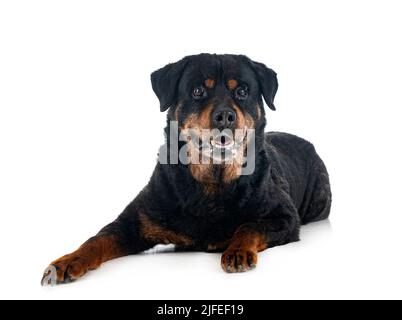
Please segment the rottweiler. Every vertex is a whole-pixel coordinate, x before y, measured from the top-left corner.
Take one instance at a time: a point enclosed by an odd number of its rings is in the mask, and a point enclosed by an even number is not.
[[[310,142],[291,134],[276,132],[265,132],[266,116],[263,100],[271,110],[275,110],[274,100],[278,87],[277,74],[271,69],[242,55],[200,54],[186,57],[177,62],[169,64],[151,74],[152,87],[160,103],[160,110],[167,113],[167,124],[165,128],[165,143],[159,154],[167,154],[167,161],[158,161],[148,184],[114,221],[106,226],[96,235],[88,240],[75,251],[51,262],[42,280],[42,284],[49,284],[49,268],[56,270],[56,283],[65,283],[79,278],[108,260],[145,251],[159,244],[173,244],[182,249],[210,252],[222,252],[221,265],[224,271],[230,273],[244,272],[256,268],[258,252],[299,240],[299,229],[302,224],[325,219],[329,216],[332,197],[328,173],[324,164]],[[192,142],[191,136],[180,140],[181,133],[193,130],[198,136],[207,129],[215,132],[199,143]],[[173,161],[185,146],[184,154],[192,160],[199,159],[201,152],[206,161]],[[201,151],[200,146],[216,151],[221,161],[208,161],[210,153]],[[242,134],[240,140],[219,132],[233,132],[237,130],[247,130],[250,134]],[[252,160],[252,170],[244,171]],[[246,148],[252,141],[253,147],[251,151]]]

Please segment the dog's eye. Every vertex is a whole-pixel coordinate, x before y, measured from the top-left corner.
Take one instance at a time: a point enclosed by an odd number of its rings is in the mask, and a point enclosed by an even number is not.
[[[197,99],[202,99],[206,97],[206,89],[205,91],[204,87],[200,86],[201,87],[197,87],[193,90],[192,95],[193,98],[199,100]]]
[[[245,86],[240,86],[236,88],[235,93],[235,97],[239,100],[245,100],[248,96],[248,87],[244,85]]]

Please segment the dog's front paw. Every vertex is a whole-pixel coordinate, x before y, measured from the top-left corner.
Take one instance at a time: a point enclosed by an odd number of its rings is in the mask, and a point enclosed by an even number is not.
[[[51,263],[47,269],[46,269],[41,281],[41,285],[52,285],[57,284],[68,283],[73,281],[81,277],[87,273],[87,271],[91,269],[87,259],[76,254],[68,254],[58,259]]]
[[[255,268],[257,264],[257,251],[252,250],[244,247],[232,248],[229,247],[223,254],[221,260],[221,265],[224,271],[230,273],[246,272]]]

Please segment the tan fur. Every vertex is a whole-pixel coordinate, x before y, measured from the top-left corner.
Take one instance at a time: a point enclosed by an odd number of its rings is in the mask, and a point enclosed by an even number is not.
[[[237,88],[238,84],[237,80],[231,79],[227,81],[227,87],[231,90],[235,90],[233,89]]]
[[[247,250],[259,252],[264,251],[268,246],[268,241],[267,236],[261,233],[255,232],[236,232],[231,241],[229,248],[235,249],[240,247],[245,249]]]
[[[214,107],[212,103],[210,103],[203,109],[199,115],[198,122],[200,128],[203,129],[211,129],[211,114]]]
[[[118,244],[118,239],[114,236],[98,236],[88,241],[82,245],[75,252],[66,255],[52,262],[51,265],[57,266],[57,280],[61,282],[64,281],[66,276],[70,277],[72,279],[77,279],[85,274],[87,271],[97,269],[102,263],[121,256],[125,255]]]
[[[230,242],[230,240],[227,240],[222,242],[210,244],[207,247],[207,251],[213,251],[224,250],[229,246]]]
[[[241,170],[241,162],[239,162],[235,159],[231,164],[225,165],[224,172],[222,176],[222,181],[227,184],[236,179],[240,176]]]
[[[210,104],[209,104],[198,114],[195,113],[188,115],[182,126],[182,130],[192,129],[195,130],[201,134],[202,129],[211,129],[211,115],[213,108],[214,107],[212,103]]]
[[[175,115],[175,120],[178,121],[179,119],[179,114],[181,110],[182,106],[183,105],[178,105],[176,108],[174,115]]]
[[[223,269],[227,272],[243,272],[255,268],[258,258],[258,252],[265,250],[268,246],[268,241],[267,237],[263,234],[256,232],[244,232],[238,231],[234,235],[228,248],[224,252],[221,259],[221,264]]]
[[[188,165],[193,178],[199,182],[204,184],[204,191],[206,195],[215,193],[218,189],[216,185],[216,181],[213,180],[213,167],[212,163],[203,164],[199,150],[195,148],[191,148],[191,143],[190,146],[189,155],[191,158],[191,163]],[[184,131],[191,129],[196,131],[201,138],[202,133],[202,129],[211,129],[211,122],[210,118],[213,108],[213,104],[211,103],[205,107],[205,109],[199,114],[190,114],[185,121],[182,127]],[[222,183],[229,183],[238,178],[241,173],[242,163],[246,144],[243,145],[243,150],[238,153],[236,157],[231,163],[223,164]],[[254,128],[254,122],[252,118],[249,114],[245,113],[233,102],[231,107],[235,110],[237,118],[237,128],[246,130]]]
[[[259,104],[257,104],[256,107],[257,115],[257,119],[260,120],[262,115],[261,112],[261,108]]]
[[[198,149],[192,148],[190,143],[190,148],[189,152],[192,161],[189,165],[190,171],[194,179],[202,183],[209,184],[213,183],[212,178],[211,172],[212,168],[210,164],[202,164],[202,163]],[[204,129],[211,129],[211,125],[210,116],[213,108],[213,104],[208,104],[205,108],[199,115],[195,114],[189,115],[182,126],[182,130],[186,133],[186,130],[195,130],[201,138],[203,128]]]
[[[189,115],[188,115],[181,128],[183,130],[191,129],[196,128],[198,128],[198,122],[197,124],[198,116],[197,114],[191,114]]]
[[[154,243],[174,244],[187,246],[192,244],[193,242],[191,239],[184,235],[169,230],[162,226],[151,221],[145,214],[141,213],[139,216],[140,224],[140,231],[144,238]]]
[[[209,79],[211,78],[207,79],[204,82],[205,86],[209,89],[212,89],[215,85],[215,80],[213,79]]]
[[[210,164],[205,164],[199,163],[201,164],[196,164],[190,163],[189,168],[193,178],[199,182],[204,183],[205,183],[207,187],[209,185],[208,189],[211,189],[211,185],[214,183],[211,172],[212,170],[212,165]]]

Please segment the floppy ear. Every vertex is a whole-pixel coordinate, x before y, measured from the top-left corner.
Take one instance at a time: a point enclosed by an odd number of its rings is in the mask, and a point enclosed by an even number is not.
[[[262,90],[262,94],[266,103],[270,109],[275,110],[274,101],[275,96],[278,89],[278,84],[277,75],[275,71],[267,67],[261,63],[252,61],[252,65],[255,72],[257,76],[261,90]]]
[[[153,91],[154,91],[160,102],[160,107],[161,113],[165,111],[170,107],[177,103],[178,86],[180,79],[186,64],[186,60],[184,59],[175,63],[169,64],[162,68],[156,71],[151,74],[151,79]]]

